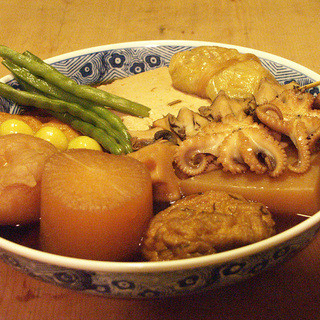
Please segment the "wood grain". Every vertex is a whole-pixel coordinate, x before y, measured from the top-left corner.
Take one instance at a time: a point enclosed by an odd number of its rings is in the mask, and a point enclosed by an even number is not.
[[[294,61],[320,73],[320,52],[318,43],[320,24],[319,16],[320,2],[316,0],[301,1],[267,0],[262,1],[248,0],[213,1],[209,0],[142,0],[138,1],[126,0],[91,1],[87,0],[36,0],[32,1],[0,0],[0,43],[19,51],[30,50],[44,59],[75,50],[113,43],[146,40],[174,39],[211,41],[248,47],[272,53]],[[133,300],[107,299],[83,294],[40,282],[0,262],[0,320],[39,319],[61,320],[66,319],[135,319],[311,319],[319,319],[320,303],[320,236],[317,236],[314,242],[288,262],[248,281],[207,293],[176,298],[153,300]],[[9,73],[0,65],[0,77]]]

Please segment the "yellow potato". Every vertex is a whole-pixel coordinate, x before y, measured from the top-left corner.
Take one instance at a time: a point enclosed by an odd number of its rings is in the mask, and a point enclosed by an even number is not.
[[[80,136],[71,140],[68,145],[68,149],[87,149],[98,150],[102,151],[102,148],[98,142],[91,138],[87,136]]]
[[[5,121],[0,125],[0,135],[3,135],[15,133],[21,133],[26,134],[33,135],[34,133],[31,127],[25,122],[21,120],[15,119],[9,119]]]
[[[47,141],[53,144],[57,149],[61,151],[65,151],[66,150],[68,146],[68,142],[67,138],[63,132],[59,128],[51,126],[42,126],[35,134],[35,136],[42,139]]]

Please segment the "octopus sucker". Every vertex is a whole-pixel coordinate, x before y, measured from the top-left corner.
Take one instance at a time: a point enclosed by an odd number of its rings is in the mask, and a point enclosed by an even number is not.
[[[187,139],[183,141],[177,149],[174,158],[176,164],[179,169],[184,173],[190,176],[198,175],[206,170],[210,162],[204,153],[199,152],[199,148],[204,146],[206,144],[202,140],[201,136],[196,136],[192,139]],[[207,147],[211,146],[209,143]]]
[[[247,172],[247,167],[242,160],[240,152],[239,139],[239,132],[236,133],[229,135],[223,142],[220,147],[220,154],[217,160],[222,166],[222,171],[228,171],[234,174]]]
[[[246,161],[249,166],[251,163],[251,170],[257,173],[263,173],[268,171],[270,176],[276,177],[282,174],[286,168],[287,162],[287,157],[286,153],[284,149],[278,140],[277,140],[264,129],[261,125],[259,128],[250,128],[250,134],[247,134],[248,139],[247,145],[250,145],[257,158],[249,157]],[[257,165],[256,159],[259,161]]]
[[[242,142],[239,147],[240,147],[240,153],[245,163],[249,166],[251,171],[253,171],[258,174],[261,174],[266,172],[268,168],[259,161],[258,157],[259,151],[252,147],[252,144],[249,139],[242,133],[244,132],[239,132],[239,136]]]

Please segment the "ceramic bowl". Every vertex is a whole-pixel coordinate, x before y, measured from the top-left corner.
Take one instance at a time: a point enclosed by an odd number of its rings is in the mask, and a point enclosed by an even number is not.
[[[262,271],[288,259],[308,244],[313,238],[320,228],[320,211],[306,220],[291,228],[270,238],[251,245],[221,253],[201,257],[182,260],[162,262],[106,262],[72,258],[46,253],[0,238],[0,257],[3,261],[35,278],[71,289],[79,290],[88,293],[111,297],[140,298],[174,296],[212,289],[225,285],[229,285],[256,275]],[[94,84],[132,75],[169,64],[171,56],[177,52],[201,45],[216,45],[236,48],[241,52],[251,52],[258,56],[265,67],[269,69],[278,80],[283,83],[293,80],[297,81],[301,86],[320,79],[319,75],[304,67],[288,60],[266,53],[246,48],[213,43],[192,41],[146,41],[102,46],[78,51],[46,60],[58,69],[80,83],[87,84]],[[0,110],[15,113],[19,112],[19,107],[4,99],[0,99]],[[16,85],[11,76],[6,76],[1,81]],[[314,93],[319,89],[315,88]]]

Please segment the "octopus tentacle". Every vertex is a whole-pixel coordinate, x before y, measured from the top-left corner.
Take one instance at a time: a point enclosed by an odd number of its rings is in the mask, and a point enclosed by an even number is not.
[[[199,134],[191,138],[184,140],[178,147],[176,153],[174,157],[176,163],[179,169],[184,173],[191,176],[200,174],[206,170],[212,161],[212,156],[209,157],[206,155],[208,154],[212,155],[217,158],[218,153],[217,149],[223,139],[225,135],[218,134],[208,135],[203,135]]]
[[[281,175],[284,171],[286,167],[287,161],[287,157],[286,153],[284,149],[278,141],[268,134],[268,131],[264,130],[264,127],[260,126],[259,128],[250,128],[246,129],[241,132],[246,138],[249,141],[242,144],[242,149],[244,149],[246,145],[250,145],[250,153],[246,149],[242,154],[244,158],[246,163],[249,165],[251,170],[260,173],[264,173],[267,169],[270,176],[275,177]],[[264,157],[263,162],[265,163],[260,163],[258,156],[260,154]],[[246,154],[250,154],[255,153],[255,157],[247,157]]]
[[[310,93],[302,91],[296,88],[284,90],[281,94],[269,103],[256,107],[256,115],[260,121],[270,128],[288,136],[296,147],[298,152],[298,160],[296,163],[288,165],[289,170],[299,173],[307,171],[311,164],[311,152],[315,152],[318,146],[317,143],[320,138],[320,111],[314,108],[314,104],[315,100],[314,96]]]
[[[223,123],[209,125],[195,136],[182,141],[178,147],[175,156],[175,161],[179,169],[184,173],[188,175],[197,175],[206,171],[216,169],[218,165],[222,165],[222,170],[231,172],[233,174],[246,172],[250,167],[250,170],[260,174],[269,171],[270,176],[276,177],[281,174],[285,170],[287,158],[285,151],[279,140],[275,139],[268,129],[264,126],[253,122],[250,117],[244,121],[235,123],[231,117]]]
[[[281,111],[280,108],[275,105],[271,103],[267,103],[260,105],[256,108],[255,112],[259,114],[256,114],[259,115],[261,114],[262,116],[269,115],[270,115],[271,112],[275,114],[280,120],[283,120],[283,116]]]
[[[257,107],[255,111],[258,118],[262,123],[266,125],[271,129],[284,134],[288,134],[290,130],[290,126],[285,122],[287,121],[283,121],[283,114],[279,108],[275,105],[270,103],[262,105],[261,105]]]
[[[309,142],[309,148],[311,153],[317,152],[319,148],[319,144],[318,144],[320,137],[320,115],[319,117],[313,116],[303,116],[299,119],[305,124]]]
[[[226,137],[219,149],[220,153],[217,162],[222,164],[223,171],[229,171],[234,174],[247,172],[247,168],[243,161],[243,160],[239,152],[239,139],[238,132],[234,132]]]
[[[240,131],[238,134],[241,141],[240,148],[240,153],[244,161],[250,168],[250,170],[255,172],[258,174],[266,173],[267,167],[261,163],[258,159],[256,155],[257,151],[252,148],[252,144],[250,143],[249,138]]]
[[[288,165],[289,170],[290,170],[297,173],[303,173],[307,171],[310,166],[311,162],[311,154],[309,146],[308,137],[307,131],[304,122],[297,120],[299,121],[294,121],[292,124],[292,132],[290,135],[290,137],[296,147],[298,151],[298,159],[297,163]]]

